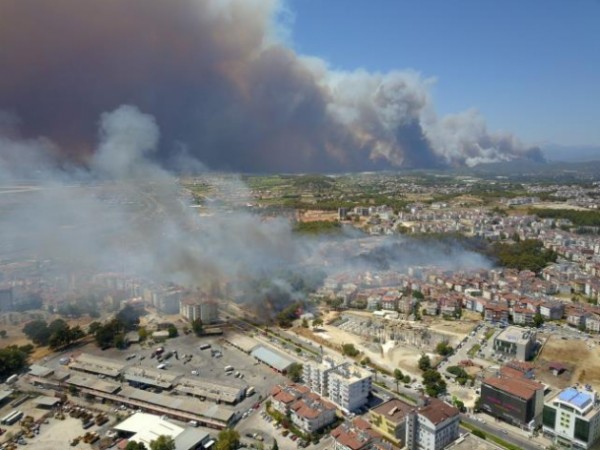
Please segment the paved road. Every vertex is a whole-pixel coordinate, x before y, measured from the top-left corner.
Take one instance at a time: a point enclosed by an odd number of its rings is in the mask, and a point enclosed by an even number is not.
[[[487,423],[482,423],[466,415],[462,414],[461,419],[463,422],[474,425],[478,428],[503,440],[519,447],[524,450],[537,450],[545,446],[536,443],[522,437],[509,433],[502,429],[486,422]]]

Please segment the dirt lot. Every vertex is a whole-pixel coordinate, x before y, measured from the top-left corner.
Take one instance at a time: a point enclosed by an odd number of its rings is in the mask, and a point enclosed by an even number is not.
[[[453,321],[436,318],[428,322],[428,328],[438,332],[450,335],[462,339],[476,327],[480,321],[467,320]]]
[[[337,211],[308,210],[308,211],[297,212],[297,219],[302,222],[325,221],[334,221],[338,219],[338,215]]]
[[[565,340],[557,336],[553,336],[549,338],[537,360],[537,365],[543,370],[538,370],[536,376],[543,381],[560,388],[579,382],[591,384],[596,389],[600,389],[600,347],[591,341],[587,342],[582,339],[571,339]],[[560,362],[570,369],[560,377],[556,377],[546,370],[549,362]]]
[[[72,447],[68,444],[78,436],[85,434],[80,420],[68,417],[65,420],[49,419],[49,424],[43,425],[38,436],[32,439],[27,440],[28,443],[27,448],[31,450],[65,449],[70,448],[77,450],[89,450],[91,445],[81,442],[76,446]],[[92,427],[92,431],[96,429],[96,427]]]

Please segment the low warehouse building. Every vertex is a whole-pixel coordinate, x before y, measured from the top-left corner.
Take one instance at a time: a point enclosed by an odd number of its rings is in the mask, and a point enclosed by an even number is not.
[[[271,367],[281,373],[285,373],[290,367],[294,362],[294,361],[280,353],[276,351],[266,347],[262,346],[257,346],[251,353],[252,356],[259,361]]]

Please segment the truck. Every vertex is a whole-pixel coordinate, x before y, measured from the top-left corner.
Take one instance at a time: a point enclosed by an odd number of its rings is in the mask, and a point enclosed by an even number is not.
[[[162,363],[158,365],[157,368],[157,369],[162,370],[166,369],[167,365],[163,363]]]

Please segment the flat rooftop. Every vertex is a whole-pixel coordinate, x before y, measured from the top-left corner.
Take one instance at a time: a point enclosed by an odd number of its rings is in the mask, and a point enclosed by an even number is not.
[[[524,400],[528,400],[535,396],[537,391],[544,389],[543,385],[534,381],[522,378],[516,378],[512,377],[508,378],[502,377],[490,377],[483,380],[483,383]]]
[[[157,439],[161,435],[165,435],[176,439],[185,429],[168,421],[156,415],[144,413],[135,413],[114,427],[115,430],[128,433],[134,433],[130,440],[143,443],[149,448],[150,442]]]
[[[150,392],[129,387],[125,387],[121,391],[119,395],[126,398],[143,402],[158,406],[163,407],[197,416],[215,420],[224,423],[228,423],[235,414],[235,410],[229,407],[211,402],[203,402],[198,399],[187,396],[177,396],[162,394],[157,394]]]
[[[589,406],[593,405],[594,399],[594,394],[591,392],[586,392],[573,388],[567,388],[559,393],[556,398],[562,402],[568,404],[577,408],[581,410],[585,410]]]
[[[281,372],[286,371],[294,362],[293,360],[284,355],[277,351],[271,349],[267,347],[260,345],[252,350],[251,355],[255,358]]]
[[[128,367],[123,373],[125,380],[151,386],[158,387],[164,389],[170,389],[181,375],[167,372],[162,370],[144,367]]]
[[[530,330],[518,327],[513,326],[509,326],[497,335],[495,339],[507,342],[512,342],[516,344],[527,344],[534,335],[535,337],[535,332]]]
[[[258,346],[258,341],[246,335],[239,333],[228,333],[225,339],[228,342],[232,345],[238,348],[247,353],[250,353],[254,348]]]
[[[109,394],[113,394],[121,388],[120,384],[113,382],[96,378],[97,377],[81,375],[77,374],[69,377],[66,381],[67,384],[82,388],[85,388]]]
[[[121,372],[125,368],[124,364],[117,362],[113,359],[106,358],[84,353],[82,353],[77,357],[68,365],[71,369],[94,373],[116,378]]]
[[[224,381],[209,379],[199,377],[195,378],[183,377],[179,381],[175,388],[176,391],[195,396],[202,397],[216,401],[223,401],[227,403],[234,403],[243,396],[246,386],[241,384],[232,384],[235,379]]]

